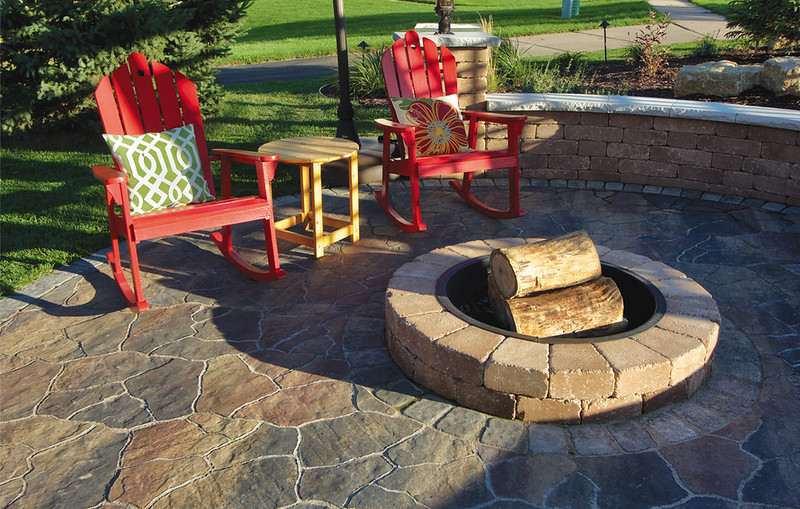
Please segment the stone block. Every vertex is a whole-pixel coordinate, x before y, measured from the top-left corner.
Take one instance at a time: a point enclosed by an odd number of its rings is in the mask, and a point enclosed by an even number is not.
[[[629,144],[654,146],[655,145],[664,145],[667,143],[668,133],[664,131],[635,129],[631,128],[626,128],[623,135],[623,141]]]
[[[483,381],[487,388],[503,392],[534,397],[546,397],[548,390],[548,345],[510,337],[505,339],[493,353],[486,365]]]
[[[526,141],[521,144],[521,149],[523,153],[543,154],[570,155],[577,154],[579,145],[577,141],[557,139]]]
[[[725,154],[717,152],[712,154],[712,159],[711,166],[714,168],[718,168],[727,171],[739,171],[742,167],[743,161],[743,157],[741,156]]]
[[[565,127],[565,138],[569,140],[587,140],[613,142],[617,142],[622,141],[623,129],[616,127],[605,127],[577,125],[569,125]]]
[[[774,57],[764,62],[761,77],[761,84],[769,90],[778,95],[787,95],[800,96],[800,57],[784,56],[786,57]]]
[[[586,156],[564,155],[548,155],[548,168],[563,170],[588,170],[590,166],[590,158]]]
[[[651,177],[673,178],[677,176],[678,166],[668,162],[623,159],[618,162],[618,169],[620,173],[625,174],[641,175]],[[651,147],[652,150],[658,147]]]
[[[657,130],[687,132],[699,134],[714,134],[715,130],[715,124],[709,121],[689,119],[680,118],[658,117],[654,117],[654,128]]]
[[[553,344],[550,348],[550,397],[560,399],[592,399],[605,398],[613,394],[615,383],[614,372],[604,357],[600,355],[593,345],[589,343],[581,344]]]
[[[578,179],[578,173],[576,170],[554,169],[529,169],[524,172],[525,176],[531,178],[547,179],[551,181],[550,183],[551,187],[559,187],[556,182],[557,180],[561,180],[564,183],[560,187],[566,187],[566,181],[572,179]]]
[[[547,155],[542,154],[528,153],[523,153],[520,157],[520,163],[522,167],[527,169],[546,168],[547,166]]]
[[[676,148],[674,147],[651,147],[651,160],[658,161],[681,164],[689,164],[697,166],[710,166],[712,154],[709,152],[698,150]]]
[[[718,184],[722,183],[723,170],[709,167],[687,166],[678,166],[678,177],[682,179],[691,180],[713,184]]]
[[[485,137],[489,139],[498,139],[507,140],[507,127],[503,125],[499,124],[487,124],[485,130]]]
[[[478,92],[474,93],[458,93],[459,103],[459,107],[462,109],[469,109],[481,103],[485,102],[486,96],[486,92]]]
[[[667,145],[673,147],[693,149],[697,148],[698,135],[691,133],[673,131],[675,132],[668,132]]]
[[[487,150],[503,150],[508,147],[508,143],[507,139],[494,139],[488,138],[485,144]]]
[[[595,141],[585,140],[579,142],[579,149],[578,154],[582,156],[606,156],[606,142]]]
[[[615,372],[616,378],[615,397],[623,397],[635,394],[644,394],[668,386],[671,372],[670,362],[666,357],[631,339],[622,339],[596,343],[597,350],[608,360]]]
[[[468,94],[485,93],[487,90],[487,79],[484,77],[464,77],[462,78],[457,78],[458,88],[459,94]]]
[[[728,138],[719,136],[699,135],[697,141],[697,145],[698,149],[714,152],[718,152],[731,155],[739,155],[747,157],[757,157],[761,152],[761,142],[734,138]]]
[[[609,114],[603,113],[598,113],[584,112],[581,113],[580,122],[581,125],[592,126],[609,126]]]
[[[638,130],[647,130],[653,128],[653,118],[649,116],[643,115],[611,114],[609,116],[609,125],[617,127],[630,128]]]
[[[780,129],[758,126],[748,126],[748,138],[752,140],[793,145],[798,142],[798,131]]]
[[[579,401],[571,400],[562,400],[531,398],[524,396],[518,397],[516,413],[517,417],[526,422],[547,423],[576,424],[580,422],[581,410],[581,405]]]
[[[473,62],[485,63],[488,62],[489,52],[488,48],[449,48],[458,63]]]
[[[753,179],[753,187],[757,190],[784,196],[787,195],[800,195],[800,181],[766,176],[755,175]]]
[[[434,296],[430,295],[413,295],[393,293],[390,289],[386,295],[386,308],[385,317],[387,326],[396,331],[398,326],[397,320],[406,317],[442,311],[442,306]]]
[[[718,122],[715,126],[715,135],[722,137],[744,139],[748,137],[748,125],[724,122]]]
[[[650,147],[648,146],[623,143],[608,143],[607,155],[614,158],[637,159],[641,159],[646,160],[650,158]]]
[[[483,77],[487,76],[488,70],[488,64],[485,62],[458,62],[456,70],[458,78],[467,77]]]
[[[668,358],[671,364],[670,385],[676,385],[686,379],[704,366],[706,350],[704,344],[697,338],[655,327],[651,328],[635,335],[633,339]]]
[[[796,164],[783,161],[777,161],[769,159],[752,158],[748,158],[743,161],[742,171],[755,175],[773,177],[785,179],[796,172],[800,172],[800,163]]]
[[[394,336],[396,340],[417,357],[428,359],[433,359],[439,357],[441,348],[435,344],[436,340],[460,329],[464,328],[469,325],[450,313],[442,312],[407,317],[397,321],[397,326],[389,330]]]
[[[399,294],[402,293],[416,295],[435,295],[436,281],[428,278],[406,277],[402,277],[396,276],[391,279],[388,285],[388,289],[390,289],[394,292]]]
[[[796,163],[800,162],[800,146],[794,145],[790,145],[779,143],[764,142],[762,145],[762,157],[774,160],[785,161],[792,163]]]
[[[728,60],[722,60],[694,65],[683,66],[679,71],[674,81],[674,93],[676,97],[682,97],[697,94],[725,97],[735,97],[759,84],[761,77],[762,65],[740,65]]]
[[[592,171],[605,172],[609,172],[616,173],[618,169],[619,162],[617,158],[607,157],[591,157],[590,162],[590,168]]]
[[[503,340],[503,336],[496,334],[474,326],[470,326],[460,329],[443,337],[436,341],[435,356],[430,358],[424,357],[426,362],[449,375],[459,379],[468,384],[475,385],[483,385],[484,365],[499,343]]]
[[[604,398],[582,401],[582,422],[586,423],[600,421],[605,421],[635,417],[642,414],[642,395],[631,395],[626,397],[616,398]]]

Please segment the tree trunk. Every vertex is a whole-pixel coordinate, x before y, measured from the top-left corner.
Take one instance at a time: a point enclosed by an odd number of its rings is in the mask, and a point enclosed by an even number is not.
[[[615,282],[611,278],[601,277],[595,280],[572,287],[540,293],[535,295],[502,301],[498,300],[497,295],[493,299],[493,306],[500,311],[499,319],[511,330],[523,334],[536,337],[553,337],[607,326],[623,321],[623,299]]]
[[[540,292],[564,288],[589,281],[602,275],[599,257],[593,242],[586,232],[579,231],[552,239],[509,248],[497,249],[492,252],[490,259],[490,268],[498,291],[505,300],[525,296]]]

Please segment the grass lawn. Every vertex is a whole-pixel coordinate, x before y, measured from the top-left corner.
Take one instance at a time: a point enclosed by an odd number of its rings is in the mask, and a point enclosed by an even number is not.
[[[4,139],[0,155],[2,159],[3,184],[0,190],[2,237],[0,248],[0,293],[7,294],[40,276],[60,264],[67,264],[109,244],[101,186],[92,178],[89,166],[93,164],[109,164],[110,157],[98,134],[63,133],[33,136],[28,139]],[[263,142],[284,137],[308,135],[334,135],[336,123],[336,102],[320,96],[317,91],[322,82],[230,86],[220,114],[207,124],[210,147],[254,149]],[[234,192],[256,193],[255,176],[247,167],[237,167],[234,177]],[[276,195],[296,192],[295,171],[283,167],[278,174],[273,188]],[[383,107],[359,108],[357,112],[359,132],[364,133],[372,131],[371,119],[386,115]]]
[[[697,5],[722,15],[726,16],[730,13],[729,6],[729,0],[691,0],[691,2]]]
[[[244,30],[229,56],[224,59],[224,63],[251,63],[311,56],[335,54],[334,27],[331,2],[327,0],[295,0],[291,2],[280,2],[273,0],[255,0],[244,22]],[[645,21],[650,7],[644,0],[583,0],[579,17],[567,21],[560,18],[561,0],[457,0],[453,22],[478,22],[480,15],[493,16],[496,33],[506,36],[572,31],[596,27],[605,17],[617,27]],[[373,47],[390,43],[392,32],[410,29],[418,22],[435,22],[437,18],[433,12],[433,1],[393,0],[345,0],[348,31],[348,42],[353,48],[363,39]]]
[[[669,50],[671,56],[676,57],[684,57],[692,55],[694,51],[698,48],[699,41],[695,42],[677,43],[665,45]],[[628,60],[628,52],[627,48],[608,49],[608,57],[609,63],[619,63]],[[583,60],[590,64],[602,64],[604,61],[604,55],[603,51],[580,53]],[[716,42],[720,52],[734,50],[742,46],[741,42],[733,40],[721,39],[717,39]],[[553,58],[549,56],[533,56],[526,59],[539,63],[544,64]],[[708,57],[709,60],[714,60],[715,57]]]

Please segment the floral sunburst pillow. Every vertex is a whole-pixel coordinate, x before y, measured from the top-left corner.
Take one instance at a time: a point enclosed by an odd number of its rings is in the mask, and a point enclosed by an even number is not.
[[[417,127],[415,140],[418,154],[423,156],[449,154],[468,150],[467,141],[467,136],[458,105],[458,99],[456,94],[435,98],[412,98],[392,97],[392,103],[400,123]]]

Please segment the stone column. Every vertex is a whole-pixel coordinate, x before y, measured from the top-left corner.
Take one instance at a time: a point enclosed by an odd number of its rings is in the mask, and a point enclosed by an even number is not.
[[[438,45],[446,45],[453,53],[457,62],[457,68],[459,99],[460,106],[464,109],[485,109],[485,102],[487,90],[487,74],[490,48],[499,46],[501,38],[482,31],[480,25],[474,24],[452,24],[453,34],[443,35],[434,35],[437,23],[418,23],[414,28],[421,36],[431,39]],[[397,31],[394,35],[395,40],[402,38],[404,34]]]

